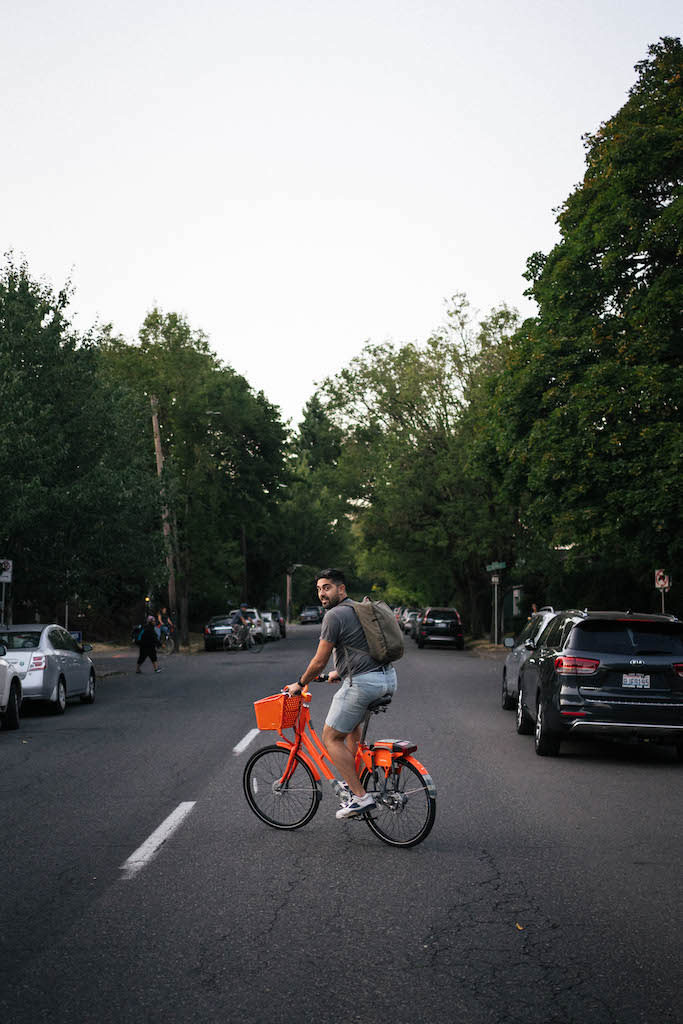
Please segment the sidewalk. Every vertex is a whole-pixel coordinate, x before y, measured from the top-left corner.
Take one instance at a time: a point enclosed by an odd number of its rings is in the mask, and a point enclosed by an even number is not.
[[[468,638],[464,649],[481,657],[491,658],[498,660],[503,660],[509,652],[502,644],[496,645],[484,639],[474,639]]]

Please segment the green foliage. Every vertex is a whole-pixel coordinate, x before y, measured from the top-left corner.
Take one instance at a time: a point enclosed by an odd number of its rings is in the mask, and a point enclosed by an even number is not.
[[[329,416],[344,433],[336,474],[353,514],[358,569],[375,589],[382,589],[390,599],[418,603],[456,601],[477,629],[481,626],[488,595],[484,564],[503,544],[505,516],[500,516],[495,485],[470,458],[470,449],[488,410],[467,398],[499,364],[499,350],[517,323],[516,314],[502,306],[477,326],[473,325],[465,296],[455,295],[448,306],[445,324],[422,345],[369,345],[345,370],[322,386]]]
[[[586,139],[587,175],[559,211],[560,241],[547,258],[532,256],[527,273],[540,313],[518,333],[493,394],[494,415],[488,437],[494,444],[506,495],[517,511],[519,552],[527,557],[541,545],[565,549],[564,571],[618,572],[635,585],[658,566],[675,567],[681,558],[680,508],[681,500],[680,350],[683,273],[681,266],[683,146],[683,50],[679,40],[663,39],[637,67],[638,78],[623,109]]]
[[[112,385],[104,375],[93,338],[78,338],[68,319],[69,287],[55,295],[49,285],[33,280],[25,263],[17,265],[10,255],[0,275],[0,354],[3,366],[0,395],[0,550],[14,561],[14,615],[22,617],[36,612],[63,619],[64,603],[108,606],[112,615],[138,591],[158,556],[157,544],[150,543],[146,529],[155,514],[156,498],[149,485],[149,468],[140,444],[136,425],[140,408],[127,388]]]
[[[277,534],[277,500],[284,477],[284,429],[277,410],[261,393],[255,394],[245,379],[216,359],[203,332],[193,330],[183,317],[154,309],[142,323],[139,346],[111,344],[105,354],[113,374],[131,381],[148,406],[144,428],[152,452],[152,400],[156,403],[164,462],[161,497],[170,514],[172,547],[183,625],[187,627],[187,616],[219,612],[239,600],[260,601],[272,591],[277,573],[271,563],[268,547]]]

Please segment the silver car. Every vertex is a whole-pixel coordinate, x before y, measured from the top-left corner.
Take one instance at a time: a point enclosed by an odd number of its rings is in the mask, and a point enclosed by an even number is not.
[[[521,667],[534,651],[537,638],[555,613],[553,607],[545,606],[537,612],[533,613],[517,637],[506,637],[503,645],[511,650],[505,661],[502,676],[501,707],[506,710],[511,710],[517,707],[518,689],[518,683]]]
[[[24,701],[38,700],[50,702],[54,714],[61,714],[65,712],[67,698],[79,696],[82,702],[93,704],[95,697],[95,669],[87,652],[91,650],[91,645],[78,643],[67,630],[58,625],[29,624],[5,626],[0,629],[0,642],[6,649],[5,657],[16,669],[22,680],[22,696]]]
[[[279,622],[276,622],[270,611],[265,611],[261,613],[261,618],[263,622],[265,631],[265,638],[269,640],[280,640],[280,631]]]

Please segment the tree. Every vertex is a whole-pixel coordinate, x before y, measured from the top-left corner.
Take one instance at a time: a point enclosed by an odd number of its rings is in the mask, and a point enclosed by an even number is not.
[[[504,531],[494,481],[485,479],[471,460],[469,447],[487,410],[470,411],[471,397],[481,378],[499,363],[498,349],[517,324],[517,314],[501,306],[475,327],[465,296],[458,294],[450,300],[444,325],[422,345],[369,345],[347,368],[323,386],[328,414],[343,431],[343,444],[337,473],[353,513],[359,568],[382,586],[390,599],[420,603],[457,601],[476,630],[482,626],[488,584],[482,567],[501,548]]]
[[[14,590],[16,614],[26,616],[37,612],[62,619],[66,603],[105,608],[112,618],[130,599],[157,558],[157,549],[146,542],[145,525],[154,513],[156,499],[148,484],[151,465],[139,445],[135,427],[139,408],[129,390],[109,382],[103,374],[93,337],[78,337],[68,320],[69,286],[55,294],[49,285],[32,279],[26,262],[17,264],[10,254],[0,276],[0,351],[4,370],[0,382],[0,472],[5,483],[0,496],[0,543],[3,553],[14,560]]]
[[[586,175],[559,210],[560,241],[547,257],[537,253],[528,260],[529,293],[538,301],[539,315],[525,323],[512,346],[495,390],[490,438],[496,447],[507,496],[517,512],[519,537],[527,553],[542,545],[563,553],[565,570],[594,574],[598,566],[627,578],[643,583],[657,565],[674,568],[681,556],[680,507],[681,503],[680,348],[683,284],[680,241],[683,236],[682,162],[683,114],[683,50],[679,39],[665,38],[649,48],[649,58],[636,66],[638,77],[622,109],[586,138]]]
[[[246,380],[217,359],[202,331],[193,330],[184,317],[155,309],[144,319],[137,347],[114,341],[104,353],[114,373],[131,381],[147,402],[146,432],[150,453],[152,449],[151,399],[158,410],[161,449],[163,453],[162,502],[171,519],[171,553],[177,579],[181,641],[187,640],[192,602],[196,614],[222,608],[239,600],[260,600],[272,585],[266,536],[270,534],[284,472],[285,431],[276,408],[260,393],[254,394]]]

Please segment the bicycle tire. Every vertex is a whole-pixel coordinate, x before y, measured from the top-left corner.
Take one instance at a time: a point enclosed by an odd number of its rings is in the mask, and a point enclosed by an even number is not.
[[[414,846],[424,840],[431,830],[435,820],[436,808],[435,788],[430,775],[425,776],[408,760],[400,759],[392,764],[386,791],[383,796],[379,795],[384,786],[386,771],[382,766],[375,766],[372,772],[365,769],[360,780],[366,791],[373,794],[378,806],[365,815],[366,823],[373,833],[384,842],[392,846],[406,848]]]
[[[175,639],[171,636],[167,636],[158,646],[158,651],[162,654],[166,656],[173,654],[175,650]]]
[[[292,830],[302,827],[310,821],[317,811],[321,796],[320,786],[307,764],[298,757],[292,775],[283,788],[276,788],[278,781],[284,773],[289,757],[289,750],[272,744],[256,751],[245,767],[243,775],[243,788],[249,806],[259,819],[275,829]]]
[[[260,635],[257,637],[251,634],[247,641],[247,649],[252,653],[260,653],[264,647],[264,640]]]

